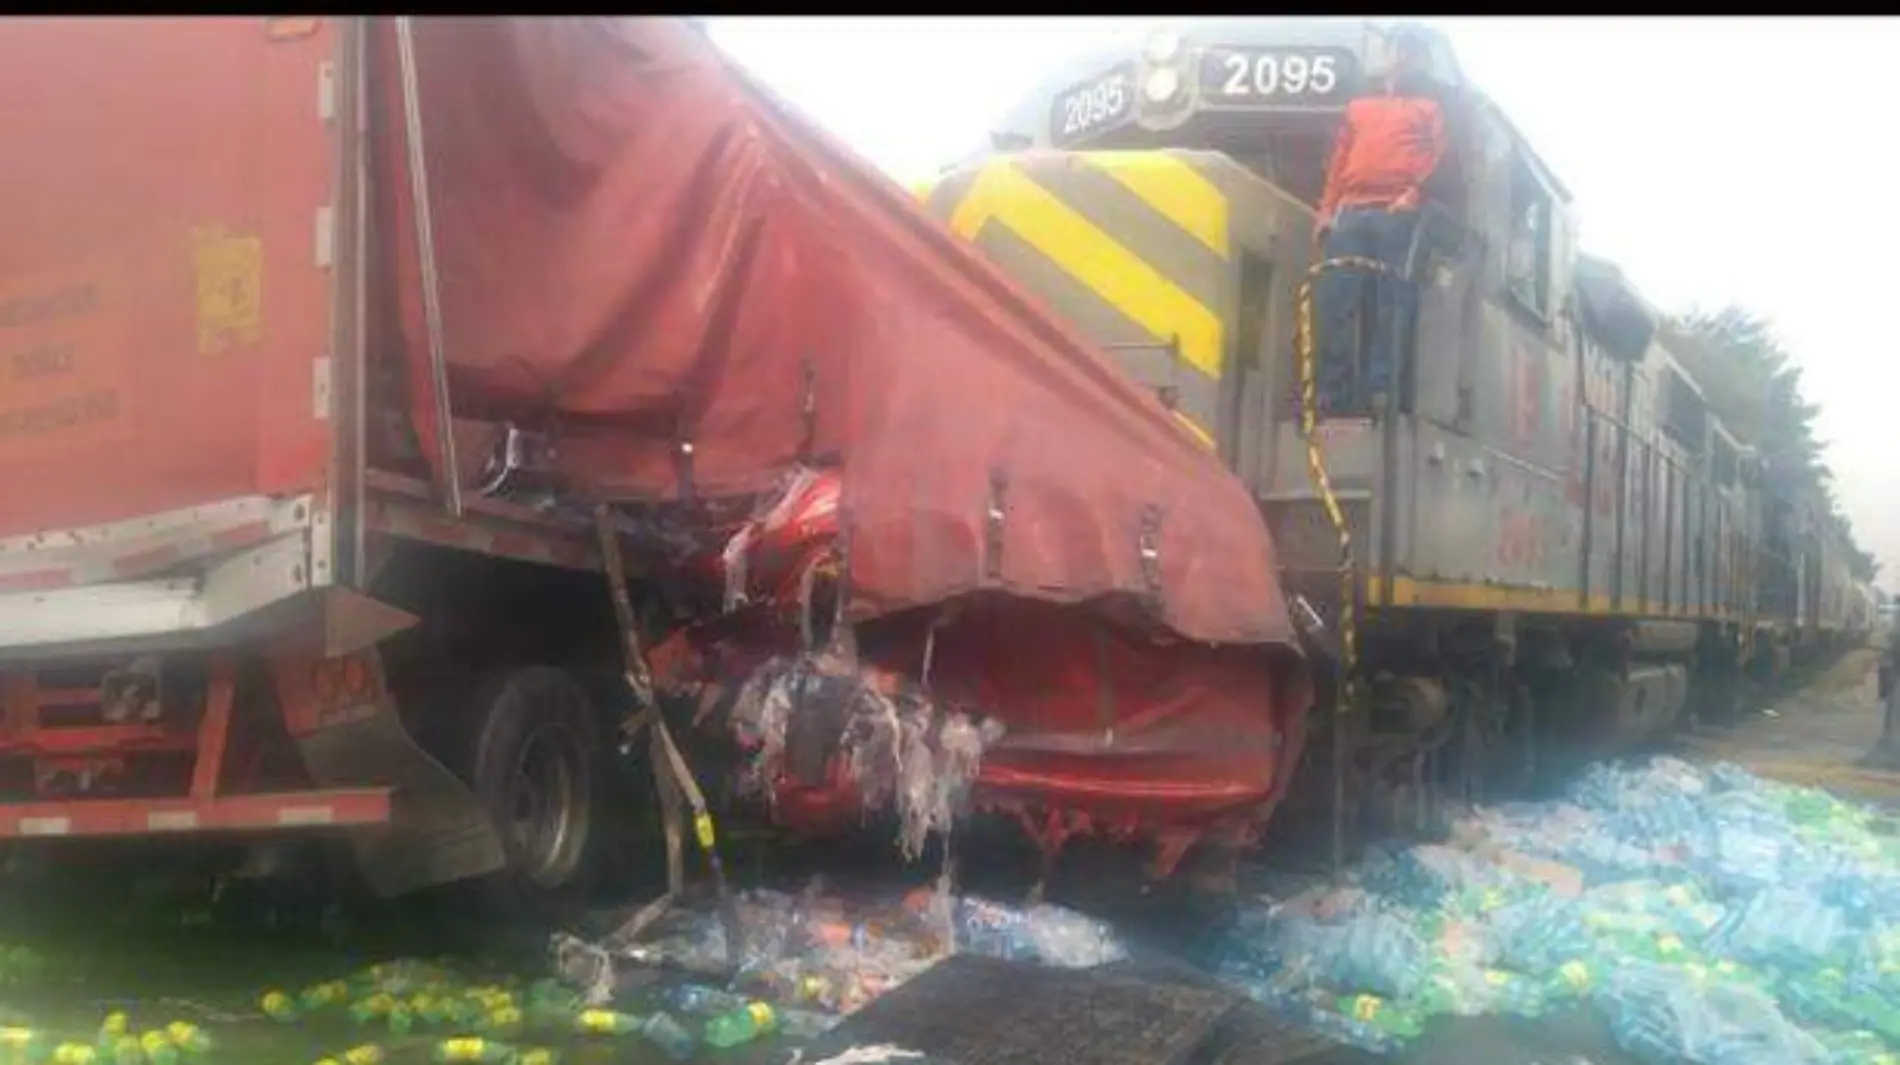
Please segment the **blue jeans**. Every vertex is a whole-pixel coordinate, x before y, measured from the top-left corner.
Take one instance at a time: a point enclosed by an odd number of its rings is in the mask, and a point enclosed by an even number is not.
[[[1417,290],[1412,280],[1400,279],[1419,219],[1417,212],[1392,212],[1380,207],[1340,210],[1325,240],[1322,258],[1359,257],[1383,262],[1391,275],[1344,267],[1327,271],[1315,282],[1317,399],[1321,414],[1365,413],[1373,396],[1385,393],[1392,385],[1392,372],[1397,356],[1398,329],[1408,338],[1416,319]],[[1357,349],[1362,333],[1364,339],[1363,362]],[[1370,308],[1369,320],[1358,322]]]

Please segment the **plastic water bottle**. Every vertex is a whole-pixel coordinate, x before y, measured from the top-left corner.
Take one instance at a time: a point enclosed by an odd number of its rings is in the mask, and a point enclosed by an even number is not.
[[[823,1035],[839,1023],[839,1019],[829,1014],[809,1010],[786,1009],[777,1011],[776,1024],[779,1033],[794,1040],[811,1040]]]
[[[350,1016],[357,1024],[367,1024],[387,1016],[395,1007],[396,1003],[392,996],[386,993],[377,992],[359,1000],[350,1007]]]
[[[695,1041],[692,1035],[666,1012],[657,1010],[640,1025],[640,1034],[674,1061],[687,1061],[694,1055]]]
[[[101,1057],[112,1061],[116,1065],[128,1065],[128,1059],[137,1065],[142,1065],[142,1055],[136,1039],[129,1036],[129,1017],[122,1011],[112,1011],[102,1021],[96,1040]],[[124,1046],[129,1042],[129,1050]]]
[[[25,1027],[9,1026],[0,1028],[0,1050],[5,1050],[11,1061],[22,1062],[38,1061],[50,1053],[51,1045],[43,1033]]]
[[[490,1010],[482,1025],[486,1031],[504,1034],[515,1032],[522,1026],[524,1018],[521,1010],[513,1006],[505,1006]]]
[[[149,1030],[139,1035],[139,1043],[149,1065],[175,1065],[179,1058],[178,1048],[164,1030]]]
[[[1366,994],[1342,997],[1336,1004],[1340,1014],[1402,1040],[1416,1037],[1423,1030],[1416,1019],[1399,1010],[1391,1009],[1386,1001],[1379,996]]]
[[[307,1011],[320,1009],[347,1001],[350,996],[350,987],[346,981],[334,980],[314,985],[305,989],[299,997],[301,1008]]]
[[[260,1008],[267,1018],[282,1023],[293,1023],[299,1018],[299,1011],[295,1003],[288,994],[279,990],[270,990],[263,994],[259,1001]]]
[[[442,1007],[442,1022],[460,1028],[473,1027],[484,1015],[482,1006],[474,1000],[458,996],[444,1001]],[[561,1016],[562,1022],[570,1019],[572,1015],[571,1010]]]
[[[1377,1025],[1326,1009],[1313,1009],[1306,1018],[1307,1025],[1314,1033],[1380,1055],[1396,1053],[1405,1042]]]
[[[667,989],[662,998],[669,1008],[691,1015],[705,1015],[721,1013],[743,1008],[747,1002],[744,997],[715,988],[697,984],[680,984]]]
[[[319,1060],[312,1065],[382,1065],[386,1055],[381,1047],[373,1044],[365,1044],[350,1049],[334,1057],[326,1057]]]
[[[776,1014],[768,1003],[754,1001],[749,1003],[742,1009],[727,1012],[710,1019],[705,1026],[705,1041],[711,1046],[723,1049],[741,1045],[773,1030],[776,1024]]]
[[[638,1017],[617,1011],[602,1009],[587,1009],[575,1016],[575,1027],[580,1033],[592,1035],[622,1035],[635,1033],[640,1030],[642,1022]]]
[[[183,1021],[174,1021],[165,1028],[165,1033],[175,1047],[187,1054],[199,1056],[212,1050],[212,1040],[195,1024]]]
[[[1502,970],[1486,969],[1481,976],[1491,996],[1495,1007],[1506,1013],[1529,1018],[1541,1016],[1548,1006],[1548,994],[1544,985]]]
[[[1594,982],[1594,973],[1588,964],[1581,960],[1572,960],[1564,963],[1558,967],[1552,981],[1552,987],[1560,993],[1582,995],[1589,993]]]
[[[447,1065],[494,1065],[514,1059],[516,1053],[514,1048],[505,1043],[474,1037],[458,1037],[444,1040],[437,1044],[434,1053],[434,1060]]]

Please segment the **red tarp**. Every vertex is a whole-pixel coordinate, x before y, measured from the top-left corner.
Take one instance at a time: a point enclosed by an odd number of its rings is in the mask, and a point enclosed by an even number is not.
[[[662,20],[524,19],[418,21],[417,50],[445,328],[457,409],[494,416],[558,415],[564,452],[583,483],[629,498],[678,494],[677,440],[691,441],[693,489],[709,496],[761,489],[793,461],[805,436],[800,403],[805,365],[813,371],[817,451],[842,457],[853,581],[869,613],[942,600],[984,585],[984,523],[992,470],[1008,478],[998,586],[1015,594],[1066,602],[1145,590],[1136,546],[1144,507],[1159,507],[1163,619],[1183,637],[1214,643],[1291,643],[1292,635],[1265,526],[1246,488],[1174,426],[1160,404],[929,217],[898,187],[749,85],[705,39],[683,23]],[[410,284],[405,342],[424,440],[432,440],[420,304]],[[384,130],[400,138],[399,104],[390,91]]]
[[[1060,604],[1148,592],[1138,546],[1146,508],[1159,512],[1159,619],[1181,637],[1204,644],[1293,645],[1267,528],[1245,486],[1178,429],[1157,401],[930,217],[905,192],[749,81],[691,26],[664,19],[419,20],[418,67],[446,338],[458,415],[554,419],[568,472],[590,489],[622,498],[675,498],[682,492],[680,443],[691,442],[691,490],[710,497],[766,488],[808,445],[802,406],[808,373],[814,414],[808,451],[842,460],[845,528],[857,616],[876,616],[986,588]],[[400,262],[403,343],[421,437],[432,441],[426,350],[410,234],[392,34],[379,38],[383,224]],[[1250,703],[1282,744],[1308,699],[1300,670],[1240,684],[1226,665],[1209,675],[1238,685],[1225,699]],[[985,533],[993,474],[1005,480],[1000,557],[986,560]],[[1277,781],[1267,756],[1251,775],[1257,791]]]

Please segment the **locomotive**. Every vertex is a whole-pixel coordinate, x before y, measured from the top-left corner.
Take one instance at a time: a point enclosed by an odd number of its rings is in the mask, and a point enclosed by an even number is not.
[[[1414,328],[1399,340],[1393,387],[1363,416],[1323,417],[1310,398],[1312,228],[1335,127],[1347,103],[1385,69],[1391,30],[1364,22],[1247,19],[1209,22],[1092,54],[1067,67],[1007,114],[984,149],[914,190],[934,213],[1031,293],[1092,337],[1250,487],[1275,538],[1286,583],[1322,616],[1337,645],[1332,727],[1314,730],[1307,758],[1328,759],[1342,818],[1423,816],[1434,797],[1534,782],[1557,757],[1587,757],[1654,736],[1685,719],[1726,716],[1795,663],[1867,634],[1872,591],[1853,576],[1853,540],[1822,497],[1782,498],[1767,488],[1757,447],[1732,429],[1663,340],[1665,321],[1611,262],[1578,251],[1571,194],[1496,105],[1464,77],[1444,35],[1420,26],[1454,145],[1435,180],[1405,271],[1419,294]]]

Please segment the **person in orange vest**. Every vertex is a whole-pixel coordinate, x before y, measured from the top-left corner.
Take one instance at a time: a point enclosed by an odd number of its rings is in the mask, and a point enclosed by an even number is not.
[[[1448,142],[1444,106],[1438,86],[1430,76],[1430,45],[1418,32],[1401,29],[1389,35],[1391,58],[1379,91],[1350,102],[1337,133],[1314,231],[1324,260],[1352,257],[1377,260],[1391,273],[1383,275],[1349,267],[1331,269],[1317,280],[1314,295],[1319,324],[1317,383],[1322,414],[1362,413],[1391,387],[1398,330],[1409,336],[1416,317],[1417,289],[1410,279],[1401,277],[1417,229],[1426,186],[1446,156]],[[1360,330],[1353,326],[1353,311],[1370,297],[1371,315]],[[1355,370],[1359,334],[1364,333],[1363,363]]]

